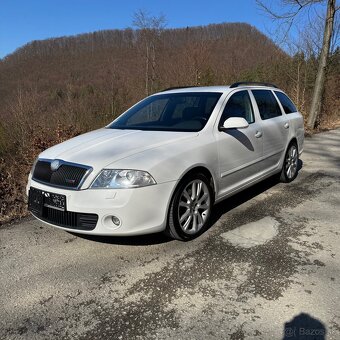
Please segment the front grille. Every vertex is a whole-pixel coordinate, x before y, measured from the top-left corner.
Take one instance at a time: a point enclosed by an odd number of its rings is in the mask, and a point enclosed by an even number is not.
[[[60,165],[58,169],[54,171],[51,170],[51,162],[54,160],[38,160],[33,173],[33,179],[39,182],[45,183],[53,186],[74,189],[78,189],[85,178],[86,175],[90,172],[91,168],[87,166],[71,163],[60,161]]]
[[[68,211],[61,211],[47,207],[44,207],[41,215],[37,214],[33,211],[31,212],[37,217],[42,220],[49,223],[62,227],[79,230],[84,230],[88,231],[93,230],[96,226],[98,219],[98,215],[95,214],[79,213]]]

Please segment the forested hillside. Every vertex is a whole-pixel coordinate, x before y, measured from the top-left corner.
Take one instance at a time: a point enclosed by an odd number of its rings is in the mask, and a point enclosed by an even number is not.
[[[105,125],[142,97],[167,87],[189,85],[222,85],[242,80],[274,82],[289,94],[303,113],[308,112],[318,62],[313,55],[298,54],[290,56],[275,45],[270,39],[248,24],[232,23],[179,29],[113,30],[31,42],[0,61],[0,189],[1,211],[0,223],[25,213],[24,184],[32,162],[39,152],[49,146],[79,133]],[[340,56],[338,51],[332,55],[327,78],[325,100],[320,125],[332,122],[339,113],[339,92]]]

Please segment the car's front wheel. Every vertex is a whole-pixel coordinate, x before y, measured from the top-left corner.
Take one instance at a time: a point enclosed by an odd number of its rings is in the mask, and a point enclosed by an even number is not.
[[[185,240],[189,240],[194,238],[203,233],[206,229],[208,225],[213,203],[213,193],[208,179],[205,175],[198,173],[189,176],[183,179],[178,186],[175,192],[171,202],[166,233],[174,239]]]

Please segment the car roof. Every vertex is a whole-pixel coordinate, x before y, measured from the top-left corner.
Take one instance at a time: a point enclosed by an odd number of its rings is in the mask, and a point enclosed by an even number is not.
[[[198,86],[194,86],[192,87],[182,87],[166,89],[161,92],[162,93],[174,93],[193,92],[224,92],[230,88],[230,86],[201,86],[203,87]]]
[[[281,90],[274,86],[254,85],[240,85],[236,87],[232,87],[229,85],[225,85],[221,86],[199,86],[187,87],[169,88],[155,94],[176,93],[198,92],[222,92],[220,93],[228,92],[232,90],[241,89],[266,89],[277,90],[281,91]]]

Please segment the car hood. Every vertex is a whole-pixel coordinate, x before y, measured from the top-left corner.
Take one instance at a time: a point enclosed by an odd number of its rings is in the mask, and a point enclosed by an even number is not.
[[[91,166],[96,171],[100,170],[111,163],[141,152],[167,144],[180,143],[183,139],[194,138],[199,133],[191,132],[148,131],[134,130],[124,130],[103,128],[78,136],[48,149],[41,153],[39,157],[49,159],[59,159],[67,161]]]

